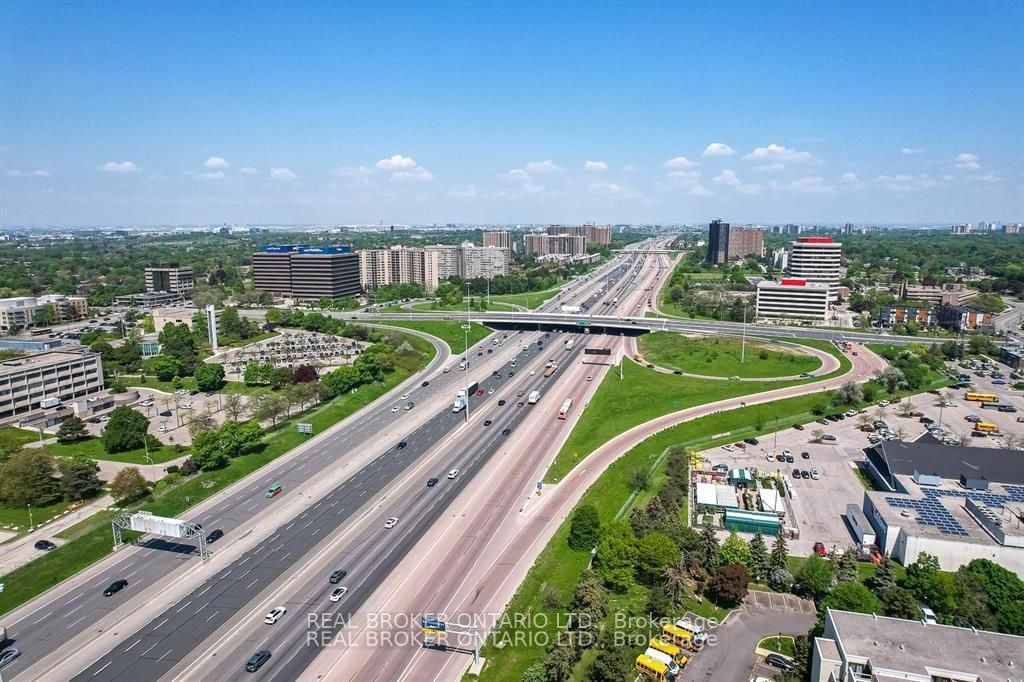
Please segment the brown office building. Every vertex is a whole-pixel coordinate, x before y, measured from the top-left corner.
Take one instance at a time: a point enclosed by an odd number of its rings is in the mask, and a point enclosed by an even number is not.
[[[611,226],[582,225],[574,226],[550,225],[547,229],[547,235],[569,235],[585,237],[587,244],[596,244],[607,245],[611,244]]]
[[[302,300],[315,300],[326,297],[335,300],[348,296],[355,296],[361,293],[359,256],[347,246],[318,247],[287,245],[263,246],[252,258],[255,287],[278,296]]]
[[[764,230],[756,228],[745,228],[731,225],[715,218],[709,225],[708,240],[707,262],[714,265],[723,264],[731,260],[753,256],[759,258],[764,255]]]

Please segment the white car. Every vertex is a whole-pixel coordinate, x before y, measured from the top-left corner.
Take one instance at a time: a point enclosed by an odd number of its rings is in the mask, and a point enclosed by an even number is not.
[[[450,366],[443,368],[443,373],[448,373],[451,371],[451,367]]]
[[[791,457],[793,453],[789,450],[787,449],[782,452],[783,457]]]
[[[166,426],[167,425],[162,425],[158,428],[158,432],[164,433],[165,432],[168,430]]]
[[[334,589],[331,593],[330,597],[330,601],[335,602],[340,601],[340,599],[346,595],[348,591],[348,587],[339,587]]]
[[[284,616],[287,611],[286,607],[282,606],[277,606],[267,613],[264,619],[264,624],[274,624]]]
[[[888,400],[883,399],[883,400],[878,401],[878,405],[882,407],[888,406],[890,404]]]
[[[384,526],[387,530],[395,527],[399,521],[398,517],[390,517],[385,521]]]
[[[773,461],[774,461],[774,457],[769,453],[767,453],[766,456],[766,460],[770,462]]]
[[[586,381],[591,382],[593,379],[592,375],[588,375],[586,378]]]
[[[400,406],[395,405],[391,410],[392,413],[397,413],[401,410]]]
[[[535,370],[531,370],[529,375],[531,376],[535,376],[536,372]]]
[[[728,452],[732,452],[736,449],[733,445],[729,444],[722,446],[722,449]]]
[[[146,399],[140,403],[141,406],[148,407],[154,405],[154,401],[151,399]]]
[[[495,391],[496,390],[492,388],[488,390],[488,395],[493,394]]]
[[[402,400],[408,400],[409,396],[409,394],[403,394],[401,397]]]
[[[459,473],[459,469],[452,469],[452,470],[448,472],[447,479],[451,480],[455,479],[458,475]]]
[[[810,474],[812,480],[818,480],[820,477],[819,471],[815,468],[812,468]]]

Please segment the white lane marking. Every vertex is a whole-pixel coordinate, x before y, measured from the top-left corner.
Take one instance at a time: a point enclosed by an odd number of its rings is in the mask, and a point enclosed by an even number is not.
[[[182,606],[175,611],[179,613],[186,608],[192,603],[192,600],[190,600],[187,602]]]
[[[92,676],[94,677],[98,675],[104,670],[111,665],[113,661],[109,661],[95,672],[94,672]]]
[[[163,620],[153,628],[154,631],[159,629],[161,627],[168,622],[169,618],[166,618]]]
[[[256,578],[246,586],[248,590],[250,588],[260,579]]]
[[[51,611],[32,623],[33,625],[38,623],[52,615],[55,611]]]
[[[206,619],[206,623],[207,622],[218,615],[219,613],[219,611],[215,611]]]
[[[140,655],[140,658],[146,655],[147,654],[154,648],[159,644],[159,642],[155,642]]]
[[[141,642],[141,637],[125,649],[122,653],[126,653],[137,645]]]
[[[85,615],[70,624],[65,629],[69,629],[83,620],[88,616]]]

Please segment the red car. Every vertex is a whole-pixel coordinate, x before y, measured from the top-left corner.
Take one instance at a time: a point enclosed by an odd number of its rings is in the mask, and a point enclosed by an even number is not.
[[[484,394],[484,390],[481,388],[477,390],[476,394],[477,396],[481,396]]]
[[[816,542],[813,547],[813,550],[820,556],[826,556],[826,549],[823,543],[820,542]]]
[[[746,444],[742,442],[738,442],[734,444],[736,448],[744,449],[746,448]]]

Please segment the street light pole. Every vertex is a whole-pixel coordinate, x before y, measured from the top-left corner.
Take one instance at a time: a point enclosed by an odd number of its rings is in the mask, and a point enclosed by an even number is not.
[[[742,330],[741,353],[741,364],[745,363],[745,339],[747,316],[747,306],[745,303],[744,306],[743,325]]]
[[[29,517],[30,527],[29,525],[30,530],[35,527],[34,526],[33,518],[31,510],[31,505],[30,502],[27,506]]]
[[[464,329],[465,335],[465,374],[464,378],[465,392],[465,402],[466,420],[468,423],[470,416],[469,375],[470,363],[468,339],[469,336],[470,322],[469,285],[467,282],[467,315]]]

